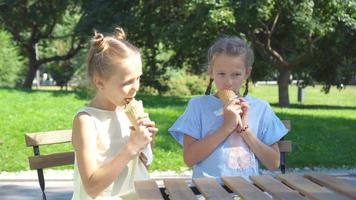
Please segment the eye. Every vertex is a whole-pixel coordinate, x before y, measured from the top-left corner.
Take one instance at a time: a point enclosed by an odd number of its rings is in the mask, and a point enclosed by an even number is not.
[[[235,73],[234,76],[240,76],[242,74],[238,73]]]
[[[139,81],[141,78],[141,76],[140,76],[136,78],[123,83],[122,85],[125,86],[133,84],[137,81]]]
[[[221,76],[225,75],[226,74],[222,72],[218,72],[220,73],[216,73]]]
[[[127,81],[129,82],[125,82],[121,85],[126,86],[131,84],[131,81]]]

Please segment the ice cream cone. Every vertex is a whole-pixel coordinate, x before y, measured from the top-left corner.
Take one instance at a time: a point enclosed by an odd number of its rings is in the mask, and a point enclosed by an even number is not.
[[[138,128],[139,124],[138,126],[137,120],[144,118],[148,118],[148,114],[144,112],[144,109],[143,104],[141,100],[132,99],[126,106],[124,111],[132,124],[135,128]]]
[[[231,90],[221,90],[217,92],[218,97],[222,100],[220,101],[223,101],[224,105],[225,105],[233,98],[238,96]]]
[[[137,120],[144,118],[148,118],[149,117],[147,112],[146,114],[144,111],[143,102],[140,100],[132,99],[126,106],[124,110],[129,120],[136,130],[139,128],[139,123],[138,125]],[[139,157],[142,162],[147,166],[151,164],[153,159],[153,156],[150,143],[140,152],[140,156]],[[149,130],[146,130],[146,134],[151,134],[147,131]]]
[[[225,105],[232,99],[238,96],[231,90],[221,90],[219,91],[218,91],[217,95],[223,103]],[[237,120],[238,126],[242,126],[242,123],[241,116],[238,116]]]

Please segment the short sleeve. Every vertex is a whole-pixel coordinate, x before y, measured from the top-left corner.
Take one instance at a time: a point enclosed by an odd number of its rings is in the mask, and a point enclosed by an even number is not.
[[[202,127],[199,103],[197,99],[192,98],[189,102],[187,107],[184,113],[180,116],[169,130],[168,130],[173,137],[181,144],[183,144],[183,138],[185,134],[190,136],[196,139],[201,139],[201,133]]]
[[[261,131],[258,135],[259,139],[264,143],[268,145],[271,145],[277,142],[284,136],[287,134],[288,130],[281,121],[276,115],[268,103],[266,103],[266,108],[262,117],[261,123],[262,123]]]

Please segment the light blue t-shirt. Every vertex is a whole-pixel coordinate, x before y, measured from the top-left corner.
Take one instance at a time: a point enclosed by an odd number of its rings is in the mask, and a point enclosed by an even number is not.
[[[213,177],[217,178],[223,176],[242,176],[246,177],[254,175],[258,175],[258,162],[255,156],[239,134],[232,134],[222,143],[207,157],[193,166],[193,177]],[[223,104],[221,100],[212,95],[198,96],[194,97],[190,100],[184,113],[177,120],[169,130],[173,137],[181,144],[183,144],[184,133],[194,138],[200,140],[204,138],[211,133],[215,132],[223,123],[224,119],[222,114],[223,108]],[[249,110],[248,123],[249,127],[263,143],[270,145],[275,143],[281,139],[288,131],[280,120],[275,114],[267,102],[247,95],[245,98],[249,105]]]

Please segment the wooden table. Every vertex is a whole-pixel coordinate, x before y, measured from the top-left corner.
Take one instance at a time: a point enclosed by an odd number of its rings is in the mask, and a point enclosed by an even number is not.
[[[236,195],[245,200],[271,200],[271,198],[283,200],[303,200],[308,199],[319,200],[345,200],[356,199],[356,186],[347,180],[320,173],[308,173],[304,175],[290,174],[285,174],[274,177],[266,175],[256,176],[251,176],[249,181],[241,177],[222,177],[223,186],[211,178],[193,178],[192,180],[176,179],[163,179],[164,185],[159,188],[155,180],[135,181],[135,188],[140,200],[160,200],[164,199],[183,200],[190,200],[197,199],[197,195],[202,195],[208,200],[222,200],[233,199]]]

